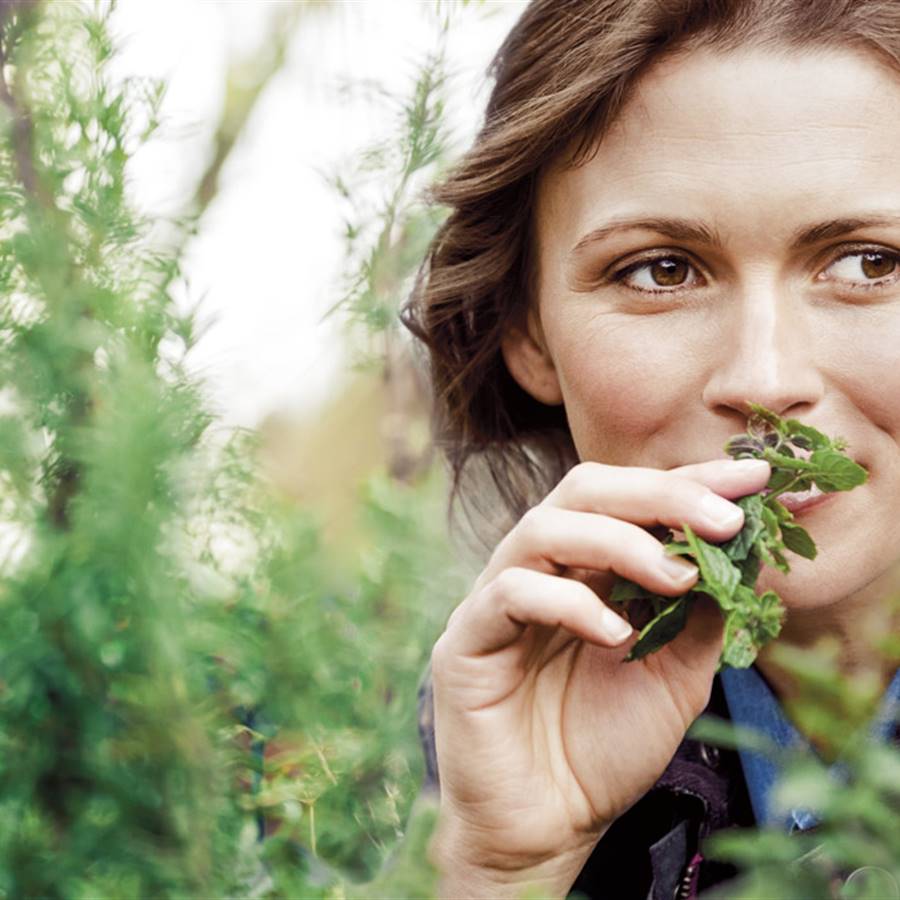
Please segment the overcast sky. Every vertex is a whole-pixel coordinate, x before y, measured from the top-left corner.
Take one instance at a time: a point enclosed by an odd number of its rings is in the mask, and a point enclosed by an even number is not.
[[[349,0],[321,13],[304,15],[283,70],[269,85],[223,174],[221,192],[205,218],[185,262],[188,285],[182,301],[199,305],[200,319],[210,325],[194,352],[193,365],[206,377],[212,399],[229,424],[256,425],[270,412],[306,412],[324,399],[344,371],[333,324],[322,324],[322,314],[335,300],[342,253],[340,209],[322,176],[392,129],[376,104],[348,100],[340,86],[370,79],[399,94],[410,87],[417,65],[436,43],[435,0]],[[135,158],[132,173],[138,206],[152,214],[177,214],[207,158],[211,134],[222,105],[226,62],[257,47],[278,4],[273,0],[120,0],[113,25],[122,49],[118,73],[164,77],[169,83],[161,135]],[[523,6],[522,2],[488,2],[461,10],[447,49],[453,76],[451,118],[457,140],[463,144],[474,129],[486,98],[483,75],[490,58]]]

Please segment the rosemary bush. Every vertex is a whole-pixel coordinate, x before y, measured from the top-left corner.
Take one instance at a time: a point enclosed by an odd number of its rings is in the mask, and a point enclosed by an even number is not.
[[[341,895],[377,872],[402,834],[422,768],[415,728],[415,687],[456,585],[443,544],[442,482],[426,470],[406,482],[376,476],[364,487],[359,509],[368,550],[357,559],[338,558],[321,543],[313,516],[274,498],[259,479],[254,435],[221,436],[184,361],[194,339],[192,321],[175,310],[168,291],[178,274],[178,249],[153,251],[127,199],[127,161],[154,129],[162,87],[139,82],[114,85],[105,74],[113,52],[106,17],[79,4],[4,4],[0,26],[0,287],[4,355],[0,452],[4,530],[0,628],[0,896],[80,897]]]

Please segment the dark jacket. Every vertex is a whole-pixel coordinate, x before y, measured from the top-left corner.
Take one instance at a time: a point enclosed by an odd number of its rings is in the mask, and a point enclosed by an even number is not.
[[[734,876],[733,867],[703,858],[700,842],[714,831],[735,826],[752,826],[754,819],[738,754],[685,738],[663,775],[647,794],[615,822],[600,841],[571,889],[587,897],[620,900],[689,900],[699,892]],[[430,678],[425,678],[419,692],[419,729],[426,760],[425,790],[437,790],[439,785],[434,741],[432,692]],[[721,685],[716,677],[706,713],[728,719],[728,711]]]

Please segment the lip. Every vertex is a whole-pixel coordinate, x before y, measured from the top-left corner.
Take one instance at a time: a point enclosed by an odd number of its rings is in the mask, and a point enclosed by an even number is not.
[[[786,508],[795,515],[821,505],[836,497],[836,493],[824,493],[814,486],[811,490],[793,494],[789,493],[779,496],[778,501]]]

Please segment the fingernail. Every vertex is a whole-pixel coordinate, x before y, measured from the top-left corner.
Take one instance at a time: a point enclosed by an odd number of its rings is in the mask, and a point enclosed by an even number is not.
[[[731,467],[731,471],[743,474],[760,474],[769,469],[769,464],[766,460],[752,459],[739,460],[734,461]]]
[[[685,561],[672,557],[665,556],[660,562],[660,567],[666,577],[677,585],[685,584],[692,580],[694,576],[698,574],[697,567]]]
[[[602,613],[602,627],[608,638],[616,643],[620,643],[629,637],[633,630],[631,626],[611,610],[607,608],[603,608]]]
[[[744,515],[741,509],[723,498],[715,494],[708,494],[700,501],[700,510],[713,525],[719,527],[733,527],[740,524]]]

